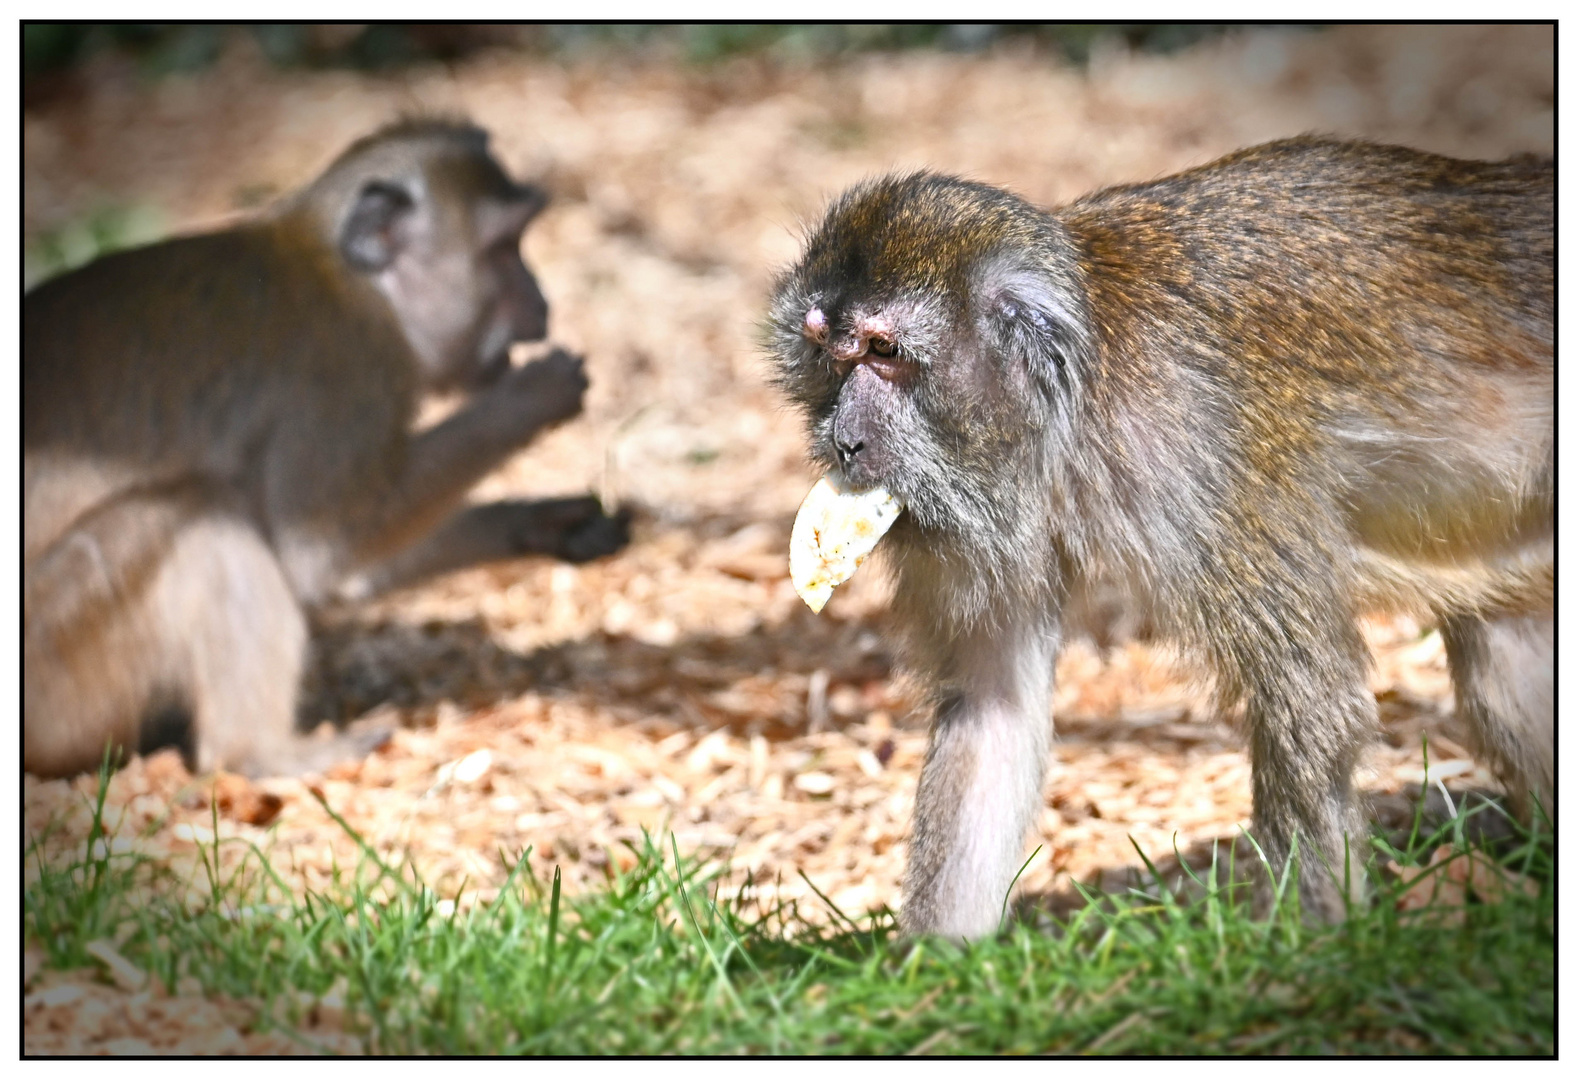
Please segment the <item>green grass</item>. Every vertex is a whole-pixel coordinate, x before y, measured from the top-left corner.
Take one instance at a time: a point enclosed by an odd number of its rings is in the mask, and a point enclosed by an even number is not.
[[[753,902],[714,902],[714,885],[691,864],[649,842],[632,871],[612,877],[604,891],[571,899],[526,873],[524,858],[496,901],[460,911],[367,853],[329,892],[295,901],[257,853],[225,880],[210,857],[202,902],[178,904],[169,871],[131,855],[112,855],[95,835],[71,865],[44,865],[34,844],[27,857],[37,872],[25,892],[25,930],[58,969],[93,965],[87,945],[102,938],[168,986],[193,979],[208,993],[258,1003],[258,1024],[290,1031],[313,999],[332,993],[344,999],[346,1023],[372,1052],[555,1054],[1355,1053],[1550,1054],[1554,1049],[1554,925],[1549,834],[1535,834],[1497,855],[1501,863],[1544,884],[1538,896],[1462,908],[1460,926],[1427,913],[1398,914],[1385,882],[1372,903],[1339,927],[1307,928],[1292,910],[1258,922],[1211,884],[1228,873],[1201,875],[1199,900],[1187,904],[1159,889],[1104,898],[1050,929],[1015,924],[997,939],[964,948],[937,941],[906,945],[888,914],[852,921],[828,906],[826,926],[809,925],[792,907],[759,912]],[[1378,858],[1426,859],[1438,844],[1452,842],[1451,825],[1439,835],[1415,835],[1403,853],[1377,842]]]

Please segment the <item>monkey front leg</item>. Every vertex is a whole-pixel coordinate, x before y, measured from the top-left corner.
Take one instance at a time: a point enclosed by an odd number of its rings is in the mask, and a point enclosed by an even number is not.
[[[1012,881],[1022,862],[1025,833],[1039,804],[1050,735],[1049,705],[1059,632],[1045,623],[1029,622],[1012,627],[977,631],[956,642],[947,677],[941,683],[929,748],[918,788],[901,922],[907,933],[975,939],[997,930]]]
[[[340,588],[343,599],[362,599],[450,571],[494,561],[530,555],[545,555],[571,562],[585,562],[620,550],[629,540],[628,514],[606,515],[597,497],[585,497],[541,500],[507,500],[468,507],[452,515],[434,531],[410,547],[353,575]]]
[[[587,384],[582,358],[557,348],[544,357],[513,370],[459,412],[412,439],[407,465],[388,504],[381,509],[376,528],[356,546],[361,557],[385,558],[431,531],[477,481],[543,430],[580,413]]]

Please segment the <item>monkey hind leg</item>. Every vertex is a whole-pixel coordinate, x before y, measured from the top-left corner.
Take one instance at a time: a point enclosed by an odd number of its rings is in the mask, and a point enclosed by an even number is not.
[[[182,667],[147,600],[168,546],[191,512],[187,501],[151,493],[132,493],[95,508],[23,568],[23,706],[24,768],[40,776],[66,776],[98,768],[108,749],[113,763],[141,748],[142,722],[151,702],[177,699]]]
[[[1296,879],[1300,912],[1308,923],[1332,923],[1344,918],[1350,904],[1363,903],[1367,894],[1365,865],[1369,850],[1369,830],[1352,788],[1352,774],[1358,754],[1341,751],[1316,758],[1307,757],[1294,767],[1266,766],[1264,755],[1252,752],[1254,801],[1251,834],[1266,861],[1256,874],[1255,910],[1258,916],[1267,916],[1286,883]],[[1286,877],[1291,867],[1297,877]]]
[[[148,702],[174,681],[174,660],[164,650],[158,633],[140,599],[129,603],[99,604],[91,623],[44,628],[24,619],[23,694],[24,768],[38,776],[61,777],[97,769],[108,751],[112,766],[141,748],[141,729]]]
[[[1289,658],[1268,668],[1276,678],[1266,674],[1245,700],[1252,770],[1253,812],[1251,834],[1266,857],[1270,874],[1260,873],[1254,904],[1260,914],[1266,915],[1291,861],[1296,863],[1299,905],[1304,918],[1312,923],[1341,921],[1351,903],[1362,902],[1367,893],[1365,867],[1369,851],[1369,830],[1354,790],[1353,773],[1363,749],[1377,729],[1376,703],[1366,684],[1363,644],[1354,628],[1346,649],[1308,650],[1309,662],[1298,663]]]
[[[1529,821],[1537,803],[1554,820],[1555,809],[1554,754],[1555,699],[1554,676],[1554,618],[1553,614],[1509,616],[1494,621],[1464,616],[1444,619],[1441,629],[1456,694],[1458,711],[1470,729],[1475,751],[1500,778],[1518,815]]]
[[[309,740],[295,733],[296,702],[308,646],[307,622],[274,552],[246,521],[217,515],[194,523],[180,534],[151,591],[150,603],[171,651],[181,657],[184,688],[190,699],[196,769],[203,772],[221,768],[254,776],[292,774],[323,769],[335,762],[362,755],[388,737],[383,733]]]

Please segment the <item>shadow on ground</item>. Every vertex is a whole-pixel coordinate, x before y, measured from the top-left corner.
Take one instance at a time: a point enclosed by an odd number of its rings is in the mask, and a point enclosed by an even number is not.
[[[878,619],[842,622],[820,619],[807,611],[738,635],[701,634],[662,646],[603,632],[525,653],[500,645],[480,618],[420,624],[347,622],[319,627],[314,636],[317,663],[304,688],[302,718],[309,725],[326,718],[342,724],[381,706],[395,706],[410,726],[422,726],[444,701],[470,712],[530,693],[573,697],[584,705],[606,709],[622,720],[658,715],[687,726],[785,738],[804,734],[808,722],[807,687],[820,680],[822,698],[844,686],[858,691],[860,708],[902,706],[891,687],[896,664]],[[852,718],[829,708],[821,721],[834,728]]]

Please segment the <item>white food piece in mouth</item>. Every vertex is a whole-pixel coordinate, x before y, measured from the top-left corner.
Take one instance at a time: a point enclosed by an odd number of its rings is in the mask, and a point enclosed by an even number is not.
[[[814,612],[821,612],[836,586],[851,578],[904,509],[904,503],[881,486],[862,491],[845,490],[831,474],[820,479],[808,493],[795,519],[790,542],[790,575],[796,591]]]

